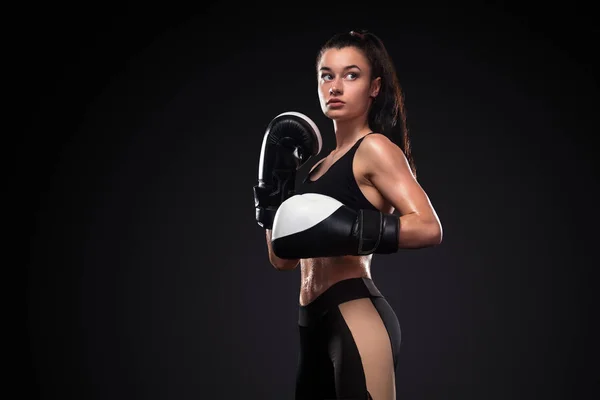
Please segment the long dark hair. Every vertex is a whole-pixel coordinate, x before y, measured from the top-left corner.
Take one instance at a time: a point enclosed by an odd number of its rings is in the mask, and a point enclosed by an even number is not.
[[[416,177],[416,165],[413,159],[408,131],[404,101],[404,96],[400,86],[394,64],[382,41],[374,34],[364,30],[336,34],[323,45],[318,53],[316,62],[317,68],[325,51],[332,48],[339,49],[352,46],[361,50],[371,65],[371,79],[381,77],[381,86],[379,94],[374,100],[368,115],[368,122],[371,129],[383,134],[402,149],[408,161],[414,176]]]

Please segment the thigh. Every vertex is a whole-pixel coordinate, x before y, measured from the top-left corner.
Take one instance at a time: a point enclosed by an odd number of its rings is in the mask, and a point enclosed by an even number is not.
[[[327,331],[323,328],[317,329],[299,326],[300,338],[300,350],[298,360],[296,379],[295,396],[295,400],[335,399],[334,372],[333,366],[327,350]]]
[[[339,398],[359,398],[381,400],[390,400],[395,399],[395,381],[393,348],[387,328],[379,312],[370,298],[362,298],[343,303],[338,306],[339,313],[335,324],[336,332],[332,334],[329,349],[334,364],[336,389]]]

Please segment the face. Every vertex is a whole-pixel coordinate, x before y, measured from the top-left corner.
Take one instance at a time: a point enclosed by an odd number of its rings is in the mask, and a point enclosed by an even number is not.
[[[341,49],[329,49],[324,52],[317,67],[318,79],[318,92],[321,109],[326,116],[334,120],[341,120],[350,119],[362,116],[366,119],[368,111],[374,97],[378,95],[380,87],[380,78],[371,79],[371,70],[368,60],[360,50],[355,47],[346,47]]]

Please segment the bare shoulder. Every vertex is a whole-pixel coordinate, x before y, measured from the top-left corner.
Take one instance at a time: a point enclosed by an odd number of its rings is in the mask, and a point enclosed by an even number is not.
[[[382,169],[387,169],[397,167],[404,167],[409,168],[409,164],[405,155],[401,148],[386,136],[379,133],[373,133],[365,137],[358,150],[357,155],[367,171],[372,173]]]
[[[385,156],[388,152],[402,152],[401,148],[390,140],[386,135],[379,133],[373,133],[364,137],[363,141],[358,149],[367,150],[362,153],[374,156],[381,155]]]

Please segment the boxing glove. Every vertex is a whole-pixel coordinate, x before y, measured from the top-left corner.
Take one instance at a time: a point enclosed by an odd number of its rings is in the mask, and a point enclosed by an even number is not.
[[[350,255],[366,255],[374,253],[387,254],[398,251],[399,245],[400,219],[395,215],[367,209],[355,210],[328,196],[312,193],[308,193],[300,195],[294,195],[282,203],[275,214],[272,233],[272,246],[274,254],[283,259],[289,259],[327,257]]]
[[[277,208],[287,199],[295,194],[296,171],[312,157],[320,153],[322,146],[322,139],[319,131],[315,123],[305,115],[297,112],[285,112],[275,117],[269,124],[263,137],[259,160],[258,179],[258,184],[253,187],[257,224],[266,229],[271,229]]]

